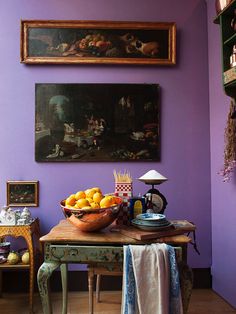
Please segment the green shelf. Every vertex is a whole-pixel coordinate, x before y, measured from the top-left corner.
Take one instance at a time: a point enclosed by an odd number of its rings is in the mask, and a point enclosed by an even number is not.
[[[236,98],[236,67],[230,68],[230,59],[233,52],[233,46],[236,45],[236,31],[232,28],[231,23],[232,19],[236,17],[236,0],[233,0],[226,6],[214,20],[214,24],[215,23],[219,24],[220,28],[221,40],[221,48],[222,56],[221,54],[222,62],[222,83],[225,94],[231,97]]]
[[[232,44],[232,46],[236,44],[236,31],[233,35],[226,40],[225,40],[223,44],[226,45],[231,46]]]
[[[214,23],[219,24],[220,24],[220,17],[224,15],[226,16],[227,15],[234,15],[234,11],[236,8],[236,0],[234,0],[230,2],[219,14],[219,15],[216,16],[214,20]]]

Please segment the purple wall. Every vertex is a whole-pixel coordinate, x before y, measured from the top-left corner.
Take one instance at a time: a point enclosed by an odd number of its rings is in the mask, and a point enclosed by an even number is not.
[[[206,5],[204,0],[149,0],[111,1],[99,0],[95,1],[87,0],[13,0],[0,2],[0,36],[1,40],[0,61],[0,116],[2,117],[0,127],[0,145],[1,149],[0,160],[0,204],[4,204],[6,200],[5,181],[10,180],[40,180],[40,208],[32,208],[33,215],[40,217],[42,233],[45,233],[62,218],[58,202],[71,192],[93,186],[100,186],[105,193],[114,190],[113,173],[114,168],[118,170],[129,169],[134,179],[134,194],[146,192],[147,187],[135,179],[150,169],[156,169],[170,180],[159,188],[166,196],[169,203],[166,213],[169,218],[187,219],[196,223],[199,248],[201,252],[200,257],[190,248],[190,266],[195,267],[211,267],[211,224],[209,120],[208,88],[207,32]],[[34,122],[35,100],[34,90],[35,84],[44,82],[81,83],[111,82],[116,83],[159,83],[161,87],[162,123],[161,131],[162,143],[161,162],[149,163],[36,163],[34,159]],[[53,19],[157,21],[173,21],[177,23],[177,66],[173,67],[83,66],[78,65],[68,66],[52,66],[48,65],[32,66],[20,64],[19,59],[20,35],[20,19]]]
[[[235,212],[236,196],[235,190],[236,182],[236,177],[235,172],[230,182],[226,183],[222,183],[222,178],[217,174],[222,167],[223,163],[224,139],[224,130],[229,109],[230,102],[230,98],[225,95],[223,91],[221,79],[221,65],[220,30],[219,25],[213,24],[213,20],[216,14],[213,1],[208,0],[208,32],[209,54],[209,78],[210,120],[211,146],[211,184],[212,206],[212,265],[213,289],[225,298],[229,302],[236,307],[236,270],[235,265],[236,261],[235,242],[235,232],[236,210]]]

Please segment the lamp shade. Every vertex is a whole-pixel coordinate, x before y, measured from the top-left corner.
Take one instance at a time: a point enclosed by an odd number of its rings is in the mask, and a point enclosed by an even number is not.
[[[138,180],[147,184],[160,184],[168,180],[168,179],[155,170],[150,170],[142,176],[138,178]]]

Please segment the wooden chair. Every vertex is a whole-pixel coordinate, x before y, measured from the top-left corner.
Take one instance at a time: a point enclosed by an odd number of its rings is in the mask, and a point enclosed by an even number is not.
[[[122,276],[123,274],[122,267],[120,264],[119,266],[115,265],[112,269],[110,268],[94,265],[96,266],[89,266],[88,269],[88,278],[89,298],[89,314],[93,314],[94,308],[94,276],[96,276],[96,302],[101,302],[100,297],[100,292],[101,276]]]

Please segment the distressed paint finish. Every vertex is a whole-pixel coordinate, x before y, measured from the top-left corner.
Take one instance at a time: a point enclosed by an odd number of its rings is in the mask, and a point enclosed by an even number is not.
[[[68,294],[67,285],[67,263],[85,263],[103,267],[110,271],[112,271],[118,267],[122,270],[123,256],[123,247],[101,246],[103,247],[96,246],[64,245],[66,244],[56,245],[48,243],[45,246],[45,261],[41,266],[38,272],[38,285],[42,303],[43,311],[44,314],[52,314],[52,307],[49,292],[49,280],[54,270],[60,267],[61,271],[63,301],[62,314],[67,314],[67,298]],[[176,247],[175,249],[177,262],[181,270],[180,274],[181,282],[181,289],[185,311],[186,314],[191,294],[192,286],[192,280],[189,280],[191,272],[191,269],[184,263],[182,263],[182,247]],[[92,282],[90,277],[89,286],[91,286]]]
[[[107,271],[111,271],[119,267],[122,271],[123,257],[123,246],[131,244],[143,245],[152,243],[149,241],[139,241],[125,236],[117,232],[112,232],[109,228],[102,232],[84,233],[80,231],[66,220],[63,220],[47,234],[39,239],[45,245],[45,261],[40,268],[38,274],[38,285],[43,307],[44,314],[52,314],[52,308],[49,293],[49,279],[53,271],[60,266],[62,279],[63,301],[62,313],[65,314],[67,311],[67,264],[72,263],[78,263],[87,264],[92,267],[104,267]],[[175,248],[178,265],[185,265],[182,277],[183,297],[183,302],[188,302],[191,294],[192,282],[188,284],[185,283],[187,277],[185,272],[190,269],[186,266],[185,253],[187,244],[191,239],[183,234],[177,236],[167,237],[155,239],[151,242],[156,242],[172,244]],[[89,276],[88,281],[90,292],[90,298],[92,295],[93,276]],[[183,306],[187,309],[188,303]],[[93,308],[90,301],[90,309]]]
[[[38,272],[37,278],[39,291],[41,297],[43,312],[45,314],[51,314],[52,312],[52,307],[49,295],[49,279],[55,269],[56,269],[60,266],[60,262],[44,262],[39,269]],[[64,301],[63,303],[63,309],[64,307]],[[64,297],[64,292],[63,295]]]
[[[67,279],[68,265],[66,264],[61,264],[60,267],[61,272],[62,288],[62,293],[63,301],[62,314],[66,314],[67,313],[68,295],[68,277]]]
[[[114,262],[118,263],[123,261],[123,247],[105,247],[87,246],[65,245],[51,245],[49,253],[46,260],[55,261],[66,262],[70,261],[72,264],[73,262],[80,263],[96,262],[107,263]]]

